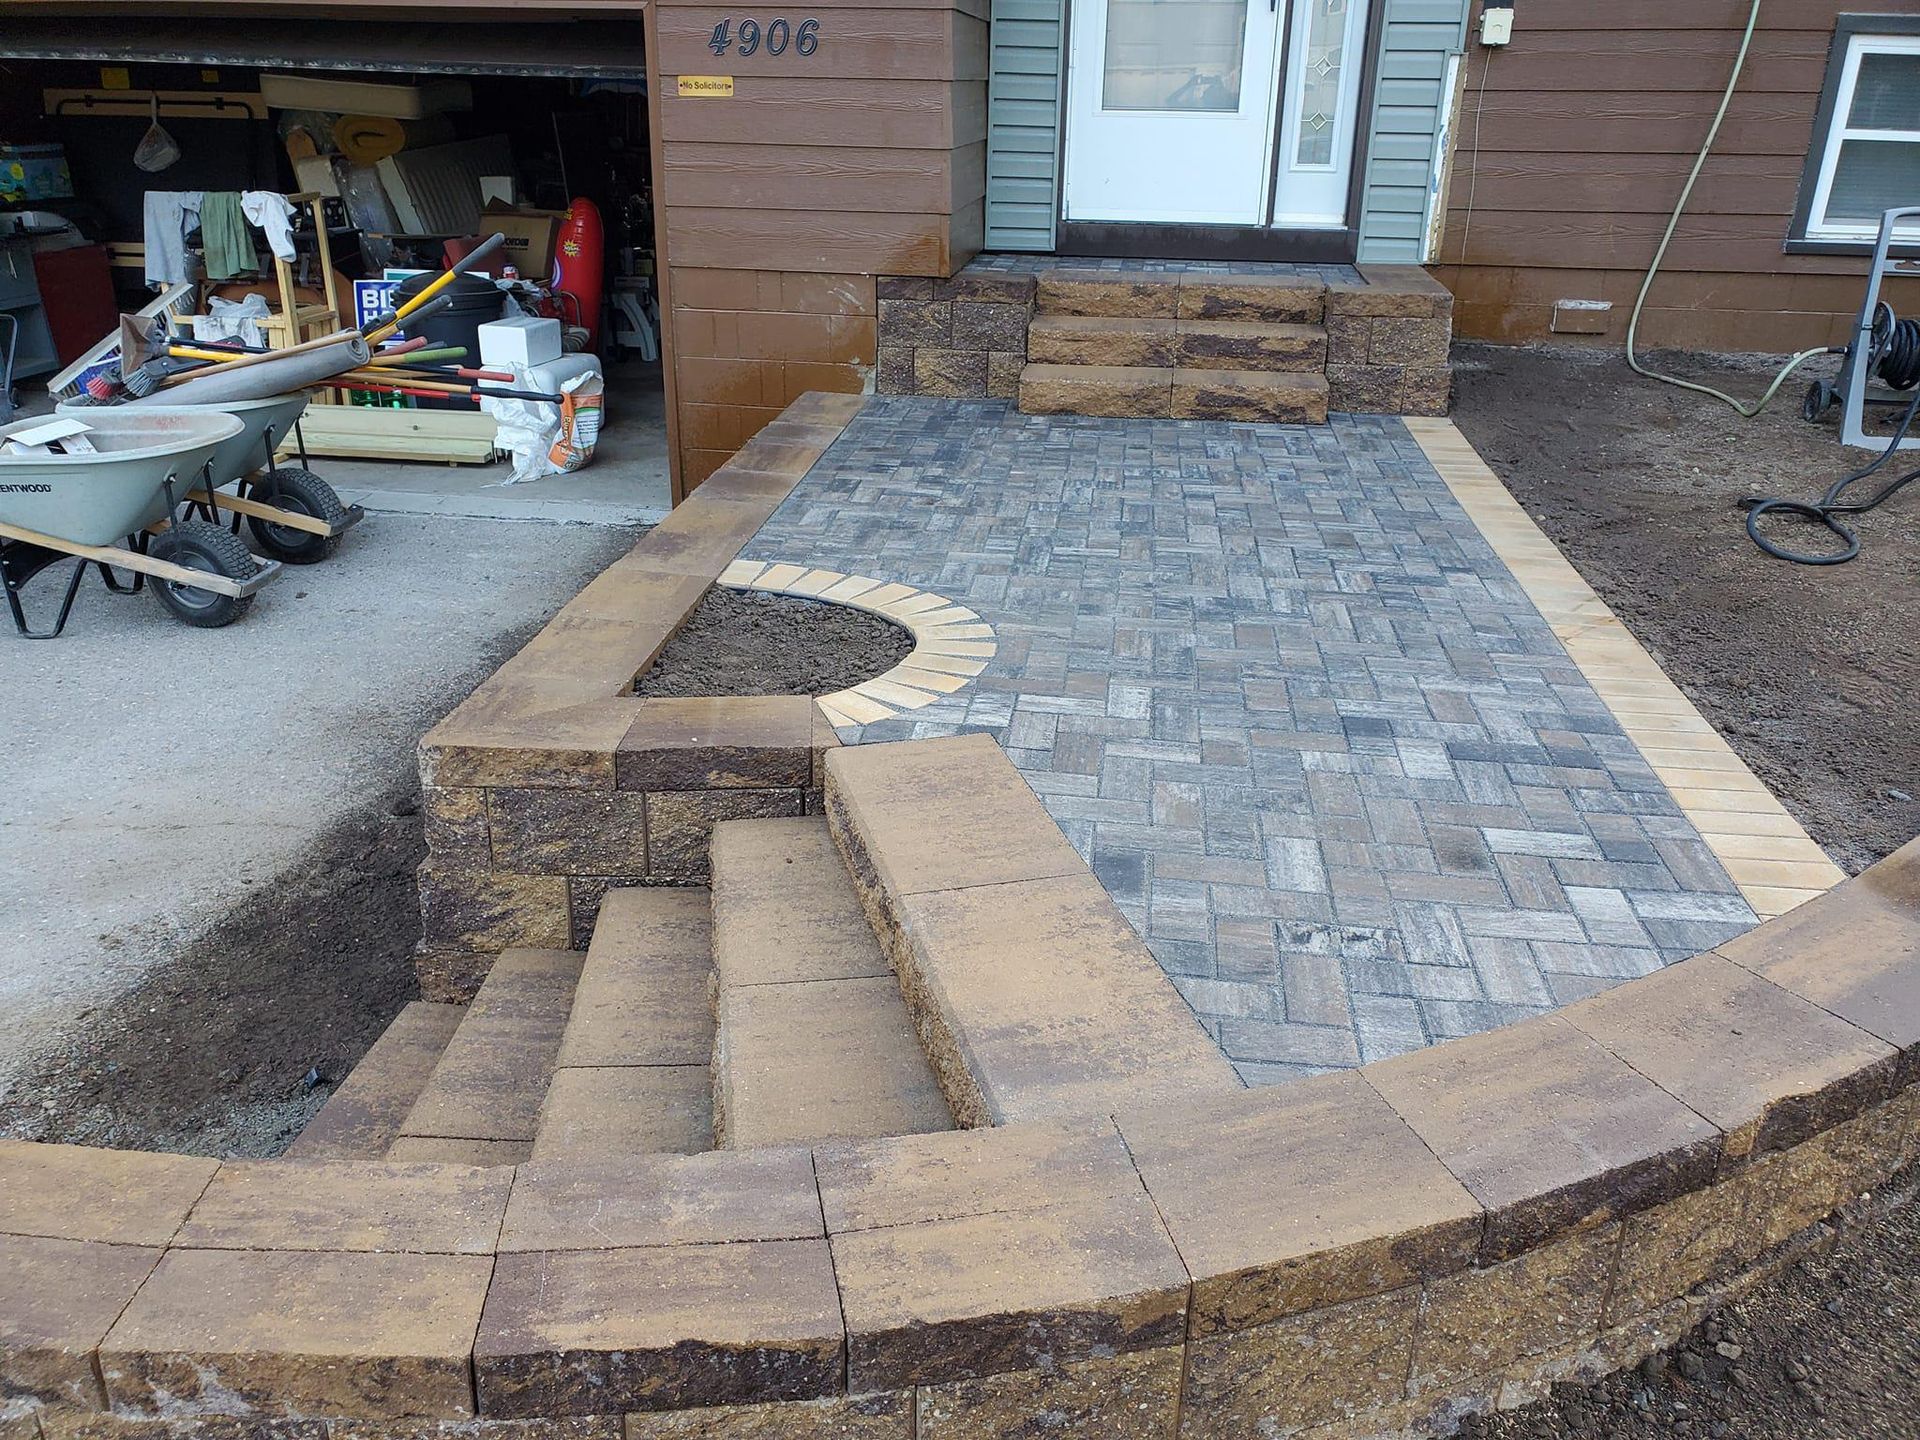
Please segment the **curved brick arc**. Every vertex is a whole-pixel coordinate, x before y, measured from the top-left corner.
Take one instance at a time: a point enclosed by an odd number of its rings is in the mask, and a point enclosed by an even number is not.
[[[983,1086],[976,1129],[819,1146],[491,1167],[342,1160],[233,1161],[0,1142],[0,1440],[282,1436],[289,1440],[415,1440],[496,1435],[534,1440],[931,1440],[1028,1435],[1040,1411],[1054,1433],[1123,1440],[1296,1434],[1312,1440],[1445,1432],[1466,1412],[1635,1362],[1790,1253],[1821,1221],[1920,1153],[1920,840],[1860,876],[1710,952],[1529,1022],[1342,1073],[1254,1092],[1196,1079],[1175,1096],[1128,1083],[1094,1107],[1075,1076],[1069,1114],[1022,1110],[1032,1089]],[[613,567],[429,738],[422,758],[442,864],[476,846],[474,814],[433,791],[512,791],[512,803],[477,822],[519,823],[526,848],[560,843],[529,820],[528,799],[587,794],[564,834],[616,823],[622,767],[671,796],[689,773],[754,781],[768,748],[675,742],[624,751],[638,702],[609,699],[686,612],[858,403],[810,396],[706,484],[636,564]],[[859,847],[872,886],[945,893],[868,829]],[[636,605],[671,619],[636,627]],[[875,895],[876,915],[914,909]]]
[[[817,698],[822,713],[836,728],[862,725],[926,706],[960,689],[986,669],[997,648],[993,627],[975,611],[946,598],[908,585],[786,562],[736,560],[719,575],[719,583],[738,590],[786,595],[841,604],[882,617],[910,631],[915,643],[907,656],[880,676]]]

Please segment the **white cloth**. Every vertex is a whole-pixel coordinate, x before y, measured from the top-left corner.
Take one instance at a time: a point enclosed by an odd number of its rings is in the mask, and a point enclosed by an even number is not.
[[[293,260],[296,254],[291,235],[290,220],[294,210],[291,204],[281,193],[260,190],[241,192],[241,210],[248,221],[261,228],[275,257],[281,260]]]
[[[203,191],[150,191],[144,193],[143,216],[146,281],[151,288],[159,289],[196,278],[190,269],[185,234],[197,224]]]

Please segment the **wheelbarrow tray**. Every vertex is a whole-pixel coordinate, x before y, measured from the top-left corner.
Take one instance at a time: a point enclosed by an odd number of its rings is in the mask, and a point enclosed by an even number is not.
[[[222,444],[237,437],[245,427],[240,419],[214,408],[90,407],[85,418],[98,453],[58,455],[0,454],[0,524],[70,549],[105,546],[169,519],[168,480],[177,501],[202,482],[201,471]],[[45,424],[42,418],[0,426],[0,441],[21,430]]]
[[[255,473],[272,467],[274,457],[266,444],[269,432],[276,447],[290,434],[311,400],[308,392],[298,391],[258,399],[166,407],[228,414],[242,421],[242,431],[219,445],[211,459],[212,490],[243,481]],[[243,484],[238,494],[209,494],[207,485],[198,482],[188,491],[183,490],[179,498],[214,504],[235,512],[316,535],[332,536],[336,528],[321,519],[285,510],[264,501],[257,490],[249,496]],[[100,412],[99,408],[69,401],[56,405],[56,412],[90,420]],[[124,408],[148,412],[162,406],[139,400]],[[358,522],[363,512],[353,506],[343,530]]]

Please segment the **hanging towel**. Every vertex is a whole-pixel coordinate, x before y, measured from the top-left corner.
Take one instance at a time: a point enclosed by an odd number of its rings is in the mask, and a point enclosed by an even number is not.
[[[240,201],[245,217],[263,230],[272,253],[280,260],[292,260],[297,255],[292,241],[290,220],[294,209],[284,195],[276,192],[257,190],[240,193]]]
[[[241,195],[237,192],[206,192],[200,208],[200,224],[206,276],[210,280],[223,280],[258,273],[259,265],[252,234],[243,215]]]
[[[203,196],[199,191],[150,191],[145,192],[143,209],[146,282],[151,288],[159,289],[195,278],[190,269],[185,241],[186,232],[196,223]]]

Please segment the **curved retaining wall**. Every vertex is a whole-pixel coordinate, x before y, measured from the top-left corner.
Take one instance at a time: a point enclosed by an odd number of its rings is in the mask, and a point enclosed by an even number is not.
[[[945,1440],[1057,1434],[1109,1438],[1443,1434],[1467,1411],[1525,1400],[1550,1381],[1614,1370],[1669,1341],[1920,1150],[1920,841],[1860,877],[1718,949],[1536,1020],[1343,1073],[1266,1090],[1161,1098],[1130,1088],[1083,1115],[884,1141],[497,1168],[345,1161],[234,1162],[23,1143],[0,1144],[0,1440],[71,1440],[126,1435],[372,1440],[491,1435],[588,1440]],[[484,767],[518,755],[550,789],[579,788],[563,732],[594,704],[515,712],[497,687],[435,763]],[[868,856],[870,884],[887,885],[885,856]]]

